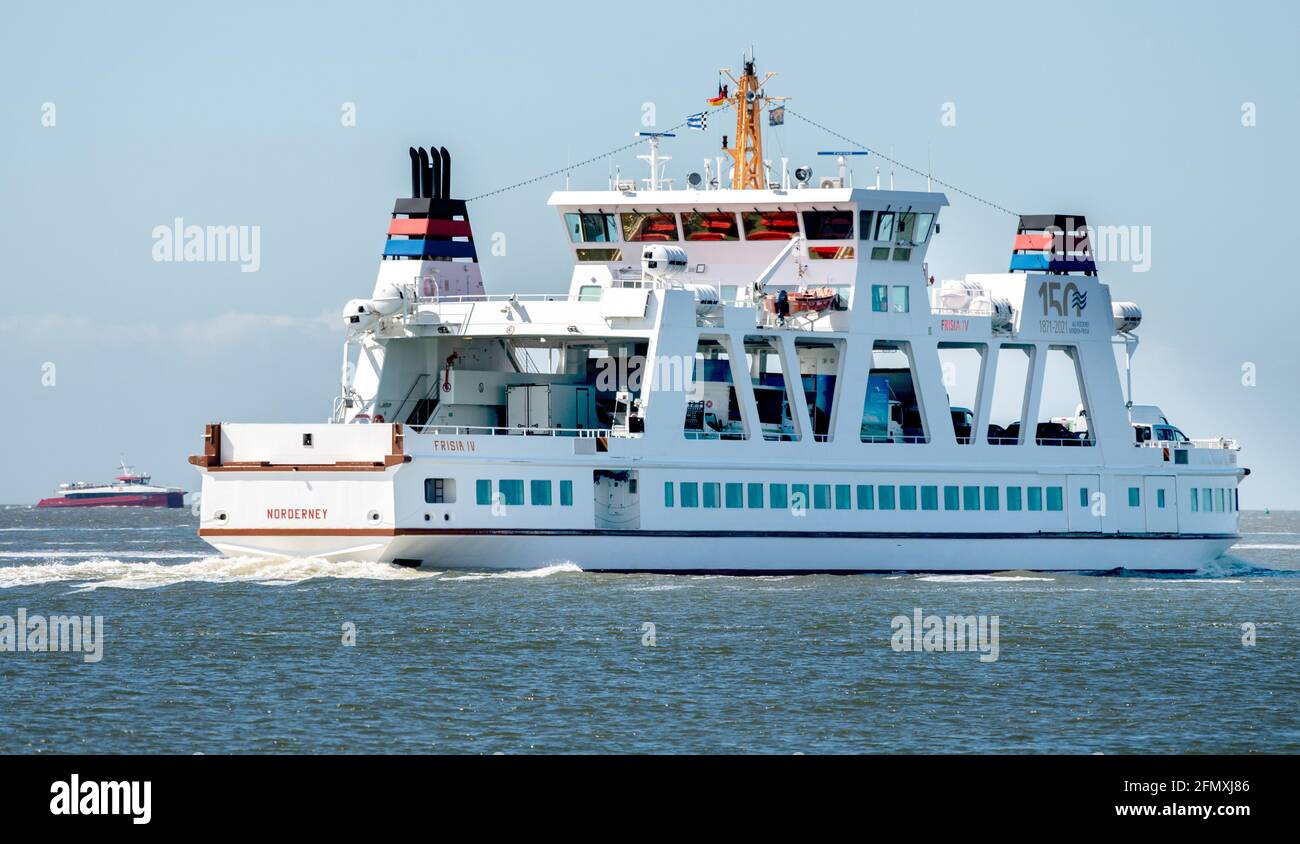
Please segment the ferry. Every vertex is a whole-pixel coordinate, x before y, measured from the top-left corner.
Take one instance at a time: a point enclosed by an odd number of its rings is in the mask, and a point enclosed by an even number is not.
[[[93,507],[114,506],[177,508],[185,506],[185,491],[177,488],[155,486],[150,483],[151,475],[128,467],[123,460],[120,464],[120,473],[111,483],[101,484],[78,482],[61,484],[55,496],[40,500],[36,506],[42,508]]]
[[[466,201],[453,198],[451,156],[445,148],[410,148],[410,196],[395,200],[372,294],[346,303],[341,386],[327,422],[308,424],[212,423],[193,462],[202,476],[199,536],[225,554],[372,560],[425,568],[528,569],[566,562],[594,571],[736,573],[1194,570],[1224,553],[1238,538],[1239,445],[1229,438],[1189,439],[1158,406],[1132,403],[1131,368],[1143,312],[1102,283],[1082,213],[1010,215],[1007,270],[936,281],[925,258],[948,200],[941,192],[853,182],[854,150],[831,151],[831,173],[764,158],[763,123],[775,124],[784,106],[749,58],[708,103],[736,115],[721,155],[677,183],[668,177],[670,132],[645,132],[647,178],[624,180],[621,169],[602,188],[557,190],[549,197],[573,260],[567,289],[546,293],[487,292]],[[1079,399],[1069,407],[1049,407],[1044,382],[1051,372],[1067,372]],[[973,398],[955,403],[947,356],[972,360]],[[1019,414],[994,421],[995,392]]]

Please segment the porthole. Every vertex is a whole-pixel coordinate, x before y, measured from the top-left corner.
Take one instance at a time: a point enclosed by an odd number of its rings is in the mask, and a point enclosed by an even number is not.
[[[380,515],[379,511],[375,510],[371,510],[367,515],[367,519],[372,522],[378,522],[380,519]]]

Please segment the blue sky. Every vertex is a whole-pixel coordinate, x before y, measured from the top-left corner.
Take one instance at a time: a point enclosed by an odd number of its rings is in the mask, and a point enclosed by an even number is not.
[[[0,416],[0,502],[31,502],[63,480],[106,478],[121,452],[160,481],[196,489],[198,477],[186,463],[207,421],[324,420],[336,387],[342,332],[335,317],[345,300],[369,293],[393,198],[407,191],[407,146],[445,144],[455,155],[454,191],[473,196],[624,144],[640,127],[643,103],[653,103],[662,128],[703,107],[721,66],[735,66],[751,43],[794,110],[919,167],[930,157],[935,175],[1006,207],[1027,211],[1081,210],[1093,223],[1151,228],[1149,272],[1115,264],[1102,270],[1117,299],[1137,300],[1146,313],[1135,377],[1136,401],[1160,404],[1190,436],[1236,435],[1255,474],[1243,489],[1243,507],[1299,507],[1291,273],[1284,248],[1296,219],[1297,11],[1285,4],[1114,3],[1062,4],[835,4],[822,8],[750,2],[750,33],[732,40],[736,7],[661,2],[645,7],[602,4],[583,16],[547,4],[313,4],[26,4],[9,9],[0,40],[0,233],[6,306],[0,313],[0,377],[12,406]],[[483,259],[491,290],[562,289],[569,273],[562,231],[544,201],[561,177],[472,204],[474,231],[506,235],[507,255]],[[940,278],[1004,269],[1014,227],[1011,218],[952,193],[929,263]],[[155,263],[151,231],[179,217],[192,224],[260,226],[260,268],[246,274],[234,263]],[[816,164],[815,151],[845,146],[795,118],[768,139],[768,154]],[[713,154],[723,130],[716,122],[708,134],[681,137],[669,151],[677,179]],[[574,187],[604,185],[604,162],[571,174]],[[641,174],[630,152],[619,158],[625,173]],[[355,104],[356,126],[342,125],[344,104]],[[1254,364],[1256,386],[1241,384],[1245,363]],[[922,180],[899,174],[900,188],[924,188]],[[1254,103],[1255,126],[1242,126],[1245,103]],[[55,385],[41,381],[53,362]]]

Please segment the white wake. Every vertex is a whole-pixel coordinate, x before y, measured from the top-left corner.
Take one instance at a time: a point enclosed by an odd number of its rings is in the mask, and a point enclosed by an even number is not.
[[[251,557],[232,558],[209,556],[194,561],[172,565],[163,565],[153,562],[127,562],[109,559],[0,567],[0,589],[56,583],[74,583],[76,591],[106,588],[149,589],[185,583],[251,583],[273,586],[291,585],[318,578],[401,581],[435,578],[442,573],[401,567],[385,563],[360,561],[329,561],[315,558],[275,559]]]

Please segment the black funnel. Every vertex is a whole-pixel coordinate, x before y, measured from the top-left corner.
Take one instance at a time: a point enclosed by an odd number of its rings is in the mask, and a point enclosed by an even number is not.
[[[432,196],[432,187],[431,172],[429,166],[429,156],[425,149],[422,147],[418,149],[419,166],[421,177],[421,191],[419,195],[427,198]]]
[[[441,198],[451,198],[451,160],[449,152],[445,147],[440,147],[441,171]]]
[[[442,163],[436,147],[431,146],[429,151],[430,165],[430,181],[432,188],[429,197],[435,199],[444,198],[444,194],[442,190],[443,179],[442,170]]]
[[[412,198],[419,198],[421,194],[421,180],[419,164],[419,157],[415,148],[409,148],[411,180],[411,194]]]

